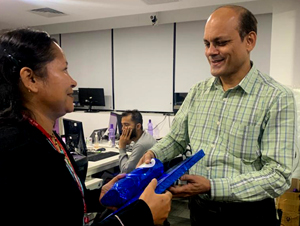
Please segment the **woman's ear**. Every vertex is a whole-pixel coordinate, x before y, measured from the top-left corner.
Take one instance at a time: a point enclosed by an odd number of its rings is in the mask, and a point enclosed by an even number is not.
[[[28,91],[29,92],[34,92],[34,93],[38,92],[38,87],[36,82],[34,73],[31,69],[27,67],[23,67],[20,71],[20,77],[23,84]]]

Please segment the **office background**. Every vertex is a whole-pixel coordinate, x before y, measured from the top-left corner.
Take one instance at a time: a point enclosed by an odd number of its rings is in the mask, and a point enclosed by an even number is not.
[[[158,20],[158,25],[151,26],[150,15],[152,13],[94,20],[73,22],[41,26],[37,27],[47,31],[60,41],[69,62],[69,72],[78,81],[78,87],[102,87],[105,91],[106,109],[115,110],[123,110],[136,108],[147,113],[143,113],[146,128],[147,118],[154,118],[154,126],[165,119],[164,127],[158,131],[158,137],[165,135],[169,129],[168,120],[172,121],[172,115],[166,119],[162,112],[172,112],[174,103],[173,96],[175,92],[188,92],[191,86],[197,82],[210,77],[209,66],[204,54],[203,35],[205,21],[209,15],[217,6],[208,6],[199,8],[168,11],[156,13]],[[285,1],[273,0],[270,8],[266,9],[258,4],[254,5],[253,2],[241,2],[240,5],[247,7],[255,13],[258,19],[258,38],[256,47],[251,54],[251,58],[261,71],[269,74],[280,82],[294,88],[300,88],[300,58],[298,53],[300,48],[296,41],[300,38],[300,2],[296,0],[289,0]],[[65,116],[73,119],[88,118],[84,123],[88,136],[97,122],[100,127],[107,124],[107,113],[100,112],[98,116],[90,115],[85,117],[80,113],[75,112]],[[96,118],[91,122],[90,118]]]
[[[154,6],[152,12],[106,18],[72,22],[63,22],[37,26],[35,27],[47,31],[60,41],[70,64],[69,68],[70,74],[78,81],[78,87],[100,87],[105,89],[106,103],[105,109],[114,110],[121,110],[136,108],[148,113],[143,113],[145,129],[148,118],[153,120],[154,126],[162,122],[159,126],[159,137],[163,136],[168,132],[173,116],[166,116],[162,113],[172,112],[174,103],[173,96],[175,92],[187,92],[193,84],[210,76],[208,63],[204,55],[202,38],[205,21],[213,10],[223,2],[238,4],[250,9],[258,18],[258,44],[250,56],[260,70],[267,73],[280,82],[291,87],[300,88],[300,46],[297,42],[300,38],[300,0],[253,0],[219,1],[215,0],[201,7],[191,8],[187,7],[166,11],[160,11],[161,5]],[[108,112],[92,113],[73,112],[64,116],[84,121],[85,136],[89,136],[94,129],[108,126]],[[153,27],[150,18],[153,14],[157,15],[158,23]],[[1,16],[10,16],[3,12]]]
[[[96,31],[92,31],[54,35],[60,42],[69,63],[69,72],[78,83],[78,87],[104,88],[106,105],[103,109],[117,110],[136,109],[149,112],[173,112],[173,91],[177,93],[188,92],[192,85],[200,81],[211,77],[209,65],[204,54],[203,34],[204,32],[205,20],[197,21],[176,23],[153,26],[143,26]],[[271,14],[256,15],[259,21],[258,30],[259,35],[257,45],[252,54],[252,59],[261,71],[269,74],[270,64],[270,56],[272,19]]]

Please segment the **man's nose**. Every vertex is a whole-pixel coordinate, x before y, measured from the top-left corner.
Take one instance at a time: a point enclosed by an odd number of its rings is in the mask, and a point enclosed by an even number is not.
[[[208,55],[214,55],[218,54],[219,50],[217,48],[214,44],[212,44],[208,47],[207,48],[206,50]]]

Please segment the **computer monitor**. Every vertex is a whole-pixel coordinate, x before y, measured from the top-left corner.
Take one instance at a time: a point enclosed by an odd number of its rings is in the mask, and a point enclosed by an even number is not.
[[[63,118],[64,134],[64,135],[66,142],[66,146],[68,147],[69,151],[75,151],[81,154],[86,156],[87,154],[87,149],[84,137],[83,126],[82,122],[74,120],[68,119]]]
[[[122,133],[122,125],[121,120],[122,116],[120,114],[116,114],[117,116],[117,124],[119,135],[123,134]]]
[[[102,88],[78,88],[79,94],[78,93],[79,98],[79,102],[81,106],[87,105],[88,106],[89,106],[88,110],[85,111],[88,112],[100,111],[96,109],[92,109],[92,106],[105,106],[104,89]]]
[[[79,99],[79,94],[78,90],[73,90],[73,98],[74,98],[73,102],[74,106],[80,106]]]
[[[115,131],[115,135],[117,131],[117,113],[113,112],[110,112],[110,116],[109,120],[108,129],[110,128],[111,124],[113,124],[113,127]]]

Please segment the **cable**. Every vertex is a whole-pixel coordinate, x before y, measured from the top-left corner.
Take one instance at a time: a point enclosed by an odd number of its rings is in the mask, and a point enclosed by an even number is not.
[[[153,129],[154,130],[155,129],[166,119],[167,115],[165,115],[164,119],[156,125]]]

